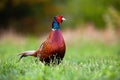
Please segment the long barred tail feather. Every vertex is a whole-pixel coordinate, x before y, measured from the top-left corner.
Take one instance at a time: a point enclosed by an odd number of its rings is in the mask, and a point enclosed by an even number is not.
[[[26,51],[19,54],[18,53],[18,57],[20,54],[20,57],[18,61],[18,62],[24,57],[30,56],[34,56],[35,52],[34,50],[30,51]]]

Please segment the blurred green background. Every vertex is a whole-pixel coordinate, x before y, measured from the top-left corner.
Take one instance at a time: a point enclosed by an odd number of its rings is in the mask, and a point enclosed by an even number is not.
[[[120,26],[120,9],[119,4],[120,6],[120,0],[1,0],[0,3],[0,31],[3,32],[1,31],[12,29],[18,32],[18,33],[27,34],[38,35],[46,31],[46,33],[49,29],[49,27],[51,24],[53,16],[59,15],[63,15],[67,20],[64,24],[66,27],[63,28],[75,28],[79,26],[77,25],[83,24],[90,23],[94,24],[96,28],[101,29],[105,29],[107,26],[107,24],[111,24],[112,27],[118,30],[118,29]]]
[[[0,0],[0,80],[56,80],[120,80],[120,0]],[[62,34],[65,40],[66,46],[66,53],[62,63],[56,66],[44,66],[41,62],[35,63],[36,58],[30,57],[22,59],[19,63],[17,62],[20,56],[16,56],[21,52],[31,50],[35,50],[39,47],[42,42],[46,40],[49,33],[51,29],[51,25],[54,15],[62,15],[67,19],[61,26]]]

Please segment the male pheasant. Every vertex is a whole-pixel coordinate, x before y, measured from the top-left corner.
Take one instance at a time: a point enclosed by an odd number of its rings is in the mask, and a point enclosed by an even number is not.
[[[47,39],[47,40],[44,41],[39,48],[35,51],[26,51],[18,55],[21,55],[20,59],[19,57],[19,61],[24,57],[29,56],[33,56],[39,58],[39,60],[45,64],[56,63],[54,64],[59,64],[62,60],[65,54],[66,47],[65,44],[64,39],[61,32],[60,28],[60,24],[66,19],[62,17],[64,16],[57,16],[55,17],[54,18],[52,24],[52,29]]]

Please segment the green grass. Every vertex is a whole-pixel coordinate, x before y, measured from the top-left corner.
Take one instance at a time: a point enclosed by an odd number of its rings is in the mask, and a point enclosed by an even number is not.
[[[33,38],[28,38],[27,42],[25,44],[21,44],[21,46],[19,43],[15,44],[11,42],[6,42],[0,43],[0,80],[120,80],[120,51],[119,47],[120,47],[118,44],[107,44],[99,42],[83,40],[77,41],[79,42],[74,42],[70,44],[67,44],[67,48],[65,57],[63,61],[60,65],[54,66],[46,66],[44,65],[40,62],[36,64],[35,62],[35,58],[33,57],[31,57],[23,58],[21,62],[18,63],[17,61],[19,57],[18,58],[17,54],[25,50],[33,50],[38,48],[40,43],[42,43]]]

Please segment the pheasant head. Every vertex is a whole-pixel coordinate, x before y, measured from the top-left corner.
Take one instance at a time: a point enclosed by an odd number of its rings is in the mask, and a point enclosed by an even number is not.
[[[55,30],[60,29],[60,24],[65,20],[67,20],[62,16],[55,16],[53,21],[52,24],[52,29]]]

